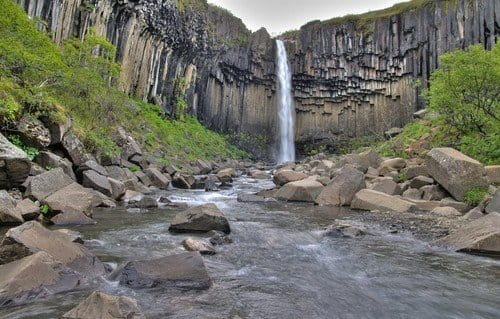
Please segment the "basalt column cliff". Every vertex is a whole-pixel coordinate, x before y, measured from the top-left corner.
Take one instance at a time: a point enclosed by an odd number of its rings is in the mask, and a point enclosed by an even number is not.
[[[125,92],[162,105],[167,112],[174,112],[176,98],[181,96],[189,103],[190,111],[209,127],[221,131],[268,137],[266,142],[271,143],[277,127],[276,108],[275,43],[264,29],[252,33],[246,29],[242,22],[224,10],[210,6],[203,0],[16,0],[31,16],[41,18],[39,26],[51,31],[55,41],[60,42],[70,36],[82,36],[93,27],[96,32],[107,37],[118,49],[117,59],[123,64],[120,85]],[[403,10],[395,10],[321,22],[311,22],[296,32],[286,34],[287,50],[292,65],[294,94],[297,112],[296,139],[300,142],[361,136],[403,125],[411,119],[412,113],[424,106],[419,92],[426,86],[429,75],[438,65],[438,56],[445,52],[479,42],[489,49],[500,32],[500,0],[419,1],[419,5],[408,6]]]

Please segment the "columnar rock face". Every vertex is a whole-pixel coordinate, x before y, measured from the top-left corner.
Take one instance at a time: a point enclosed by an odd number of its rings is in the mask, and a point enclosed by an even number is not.
[[[176,0],[135,0],[123,1],[101,0],[16,0],[29,14],[44,19],[56,42],[72,36],[82,37],[92,27],[118,47],[117,59],[122,65],[120,84],[123,91],[162,105],[167,112],[174,112],[174,100],[180,95],[188,102],[191,112],[211,128],[227,132],[242,132],[263,136],[275,136],[276,124],[275,44],[264,28],[252,34],[240,20],[219,9],[207,5],[205,0],[193,0],[184,8],[178,8]],[[327,22],[312,22],[302,27],[300,31],[284,36],[293,70],[293,82],[297,116],[296,135],[299,142],[314,140],[360,136],[401,126],[411,119],[412,113],[423,105],[419,97],[420,90],[427,84],[429,75],[438,65],[438,56],[445,52],[479,42],[489,49],[500,32],[500,5],[497,0],[468,0],[446,1],[437,0],[429,4],[391,16],[383,16],[374,20],[338,19]],[[416,79],[420,79],[423,86],[415,87]]]

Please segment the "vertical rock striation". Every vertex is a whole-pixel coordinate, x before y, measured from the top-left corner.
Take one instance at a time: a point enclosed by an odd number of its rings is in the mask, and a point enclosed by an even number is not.
[[[57,43],[71,36],[82,37],[92,27],[118,48],[117,59],[123,66],[119,85],[124,92],[163,106],[167,112],[174,113],[176,100],[179,96],[188,102],[190,114],[194,114],[207,126],[218,131],[243,133],[264,137],[275,136],[277,124],[275,70],[275,43],[264,28],[251,34],[239,19],[222,9],[207,5],[206,0],[177,1],[173,0],[16,0],[30,16],[44,20],[38,27],[48,29]],[[297,114],[296,141],[305,143],[314,140],[356,137],[383,131],[394,126],[402,126],[411,119],[412,113],[424,105],[419,93],[427,84],[430,73],[437,67],[439,54],[475,43],[481,43],[487,48],[491,48],[500,32],[500,0],[430,0],[422,5],[407,8],[398,12],[389,11],[384,15],[367,15],[322,22],[311,22],[296,32],[282,36],[287,42],[287,49],[292,66],[294,93]]]

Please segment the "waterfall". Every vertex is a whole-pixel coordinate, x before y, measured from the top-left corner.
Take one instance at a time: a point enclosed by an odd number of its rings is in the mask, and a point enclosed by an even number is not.
[[[279,103],[278,108],[279,130],[280,134],[279,141],[278,158],[278,163],[283,163],[293,161],[295,161],[294,128],[294,107],[292,97],[292,84],[291,71],[288,62],[285,46],[283,40],[277,40],[277,72],[279,83],[278,93]]]

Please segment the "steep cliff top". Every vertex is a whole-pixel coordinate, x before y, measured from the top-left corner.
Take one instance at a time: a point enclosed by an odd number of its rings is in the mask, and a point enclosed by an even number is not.
[[[300,30],[314,26],[323,26],[327,25],[332,26],[340,25],[348,23],[354,23],[361,27],[376,20],[388,18],[394,16],[411,11],[412,10],[419,9],[428,6],[432,6],[437,2],[448,2],[453,3],[457,0],[412,0],[406,2],[398,3],[388,8],[368,12],[360,14],[351,14],[322,21],[318,20],[311,21],[302,26],[299,30],[291,30],[277,36],[283,38],[294,38],[300,31]]]

